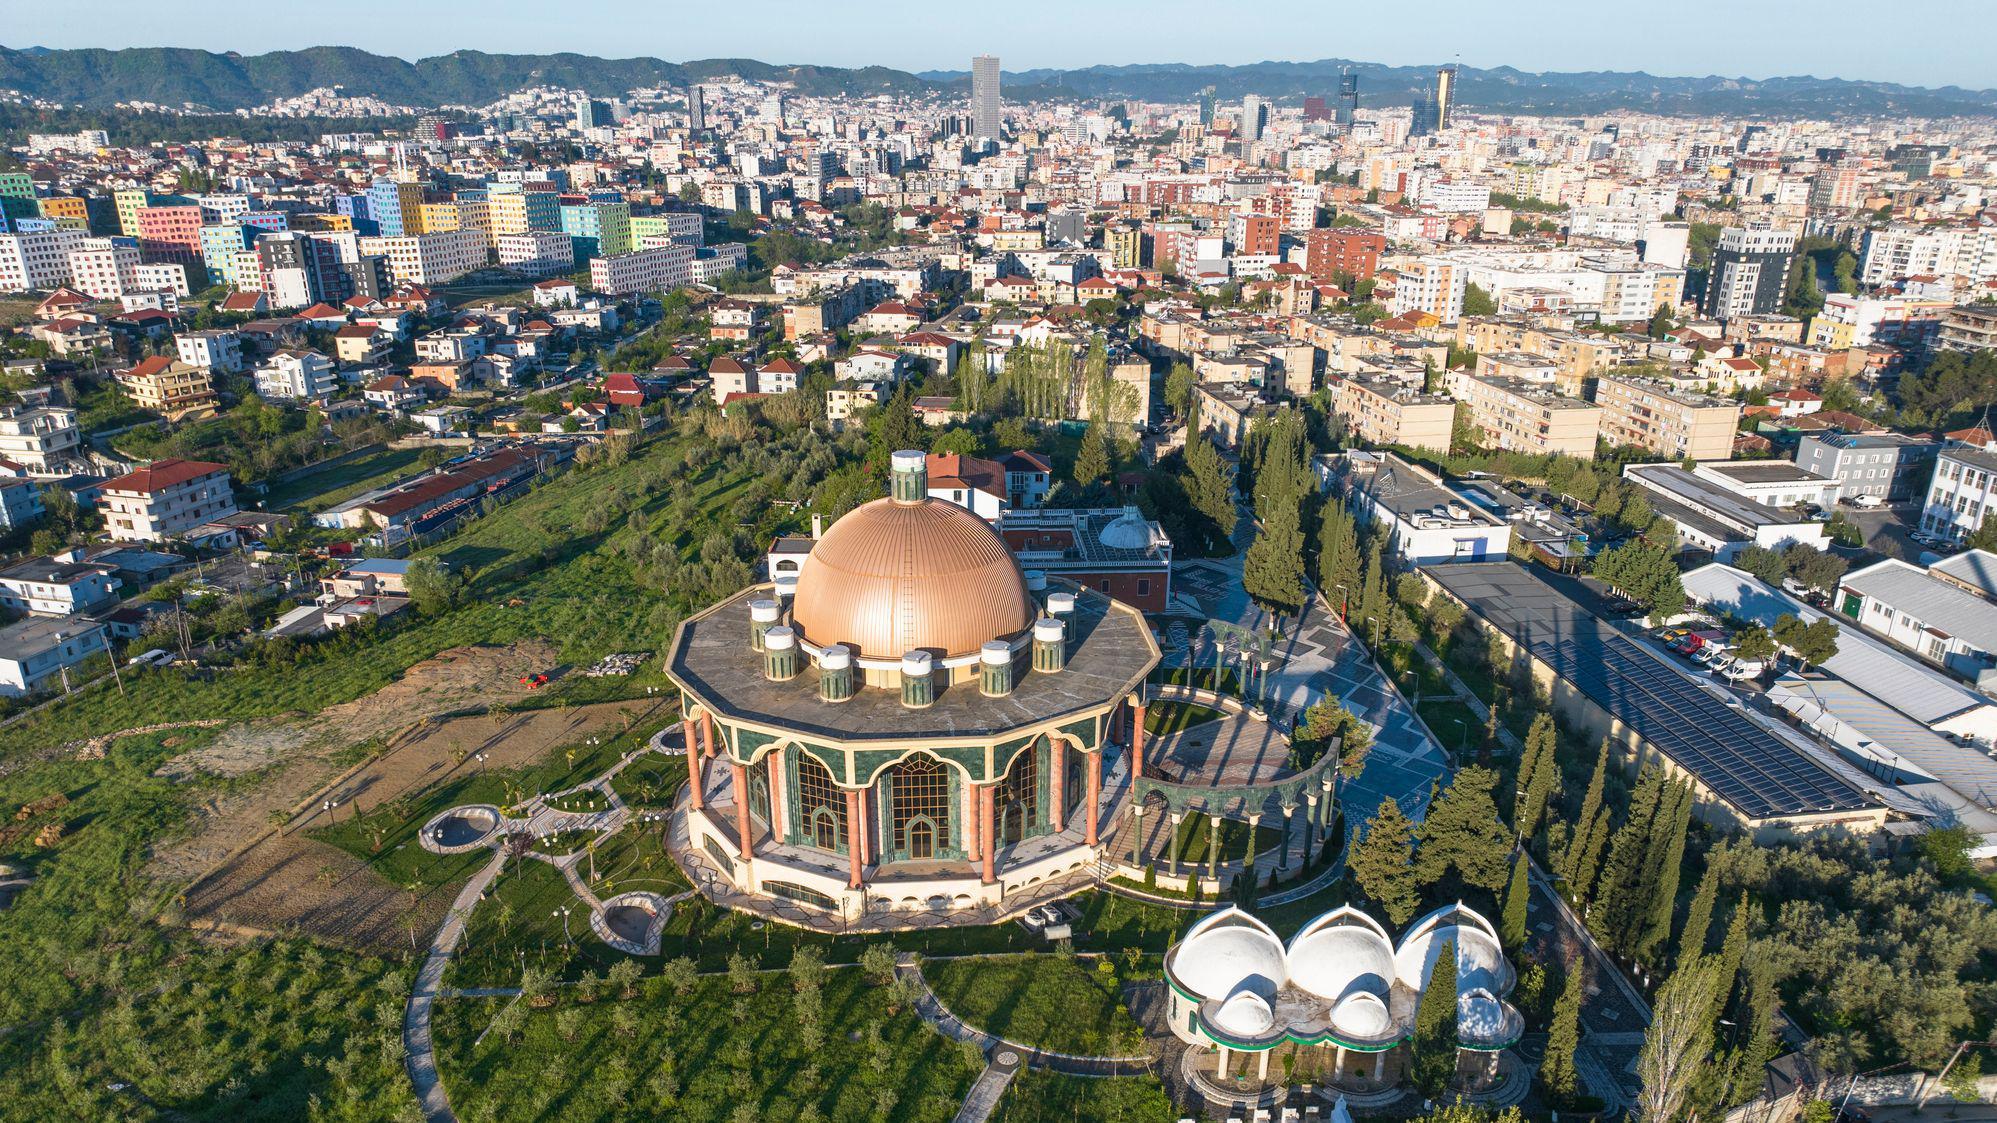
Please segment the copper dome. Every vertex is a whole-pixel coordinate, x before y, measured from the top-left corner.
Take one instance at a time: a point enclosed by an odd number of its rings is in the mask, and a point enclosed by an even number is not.
[[[908,503],[882,498],[859,507],[834,523],[812,549],[799,573],[792,620],[813,645],[847,644],[868,658],[895,659],[912,650],[925,649],[952,656],[976,652],[985,641],[1014,636],[1030,626],[1037,613],[1019,568],[1001,536],[981,518],[954,504],[932,498]]]

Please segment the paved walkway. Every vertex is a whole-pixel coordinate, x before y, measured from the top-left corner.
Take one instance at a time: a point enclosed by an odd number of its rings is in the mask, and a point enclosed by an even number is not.
[[[965,1097],[959,1110],[953,1118],[953,1123],[983,1123],[991,1116],[1021,1065],[1022,1057],[1011,1049],[1000,1048],[994,1051],[986,1067]]]
[[[468,917],[493,879],[501,872],[507,859],[503,849],[498,849],[490,861],[467,881],[431,942],[429,950],[406,1005],[404,1039],[407,1071],[426,1123],[457,1123],[449,1103],[435,1063],[430,1021],[433,1006],[451,956],[462,937]]]
[[[1281,727],[1328,694],[1377,729],[1361,775],[1342,783],[1339,797],[1349,830],[1370,819],[1382,801],[1393,797],[1404,812],[1418,821],[1425,812],[1431,783],[1449,774],[1449,756],[1331,606],[1315,595],[1300,617],[1285,617],[1273,651],[1280,661],[1268,677],[1272,723]],[[1174,565],[1174,610],[1262,630],[1272,620],[1240,587],[1241,554],[1231,558],[1198,560]],[[1173,622],[1166,627],[1166,666],[1212,665],[1212,653],[1204,638],[1188,634],[1183,623]]]

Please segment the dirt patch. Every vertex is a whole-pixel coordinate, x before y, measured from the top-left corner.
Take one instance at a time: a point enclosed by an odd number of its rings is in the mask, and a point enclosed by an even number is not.
[[[410,668],[402,678],[367,697],[333,706],[315,715],[265,719],[233,725],[202,746],[168,760],[158,771],[165,777],[186,777],[199,772],[232,777],[271,771],[261,783],[214,797],[196,809],[199,825],[187,838],[159,849],[150,872],[165,880],[182,881],[195,877],[269,829],[273,821],[336,777],[344,766],[335,758],[340,750],[373,740],[387,740],[436,715],[479,705],[504,705],[529,692],[518,680],[527,673],[546,670],[556,656],[554,646],[539,640],[504,646],[454,648]],[[493,723],[492,718],[461,719]]]
[[[304,931],[332,942],[367,950],[412,950],[411,919],[415,924],[413,940],[418,943],[441,922],[458,888],[454,885],[428,889],[412,901],[411,894],[382,880],[363,862],[344,851],[298,835],[271,837],[232,862],[223,874],[202,882],[186,899],[184,913],[190,923],[221,930]]]
[[[231,860],[189,892],[183,912],[190,922],[240,924],[268,930],[302,930],[342,943],[384,950],[408,949],[407,916],[416,914],[419,936],[435,927],[458,889],[456,882],[431,888],[412,906],[408,894],[378,877],[367,864],[337,848],[309,838],[306,833],[325,822],[316,806]],[[610,702],[568,709],[452,718],[401,738],[393,750],[341,782],[332,794],[350,813],[364,813],[386,801],[419,794],[436,784],[482,769],[512,769],[538,761],[550,751],[596,733],[617,731],[665,711],[664,699],[647,702]],[[182,882],[200,874],[270,828],[271,810],[287,810],[338,773],[323,754],[309,764],[294,762],[272,779],[243,794],[228,796],[201,810],[207,825],[191,837],[156,854],[151,873]]]

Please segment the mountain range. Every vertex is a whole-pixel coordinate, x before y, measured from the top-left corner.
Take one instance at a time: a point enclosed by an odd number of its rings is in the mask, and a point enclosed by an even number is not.
[[[559,85],[610,97],[638,88],[734,77],[790,84],[806,95],[897,95],[963,97],[968,86],[967,72],[779,65],[746,59],[712,59],[675,63],[649,57],[606,59],[572,53],[519,55],[461,51],[413,61],[342,46],[246,55],[179,48],[61,49],[0,47],[0,87],[63,103],[98,108],[129,100],[230,111],[332,85],[397,104],[422,107],[484,104],[531,85]],[[1870,115],[1997,116],[1997,90],[1911,87],[1889,83],[1807,77],[1770,78],[1662,77],[1636,72],[1527,72],[1507,67],[1463,68],[1459,76],[1459,104],[1472,111],[1557,115],[1633,110],[1671,114],[1722,114],[1765,117]],[[1153,64],[1007,72],[1003,80],[1008,101],[1043,99],[1189,101],[1210,85],[1222,101],[1253,93],[1281,100],[1334,95],[1341,70],[1359,74],[1362,106],[1405,105],[1419,98],[1434,69],[1329,59],[1232,65]]]

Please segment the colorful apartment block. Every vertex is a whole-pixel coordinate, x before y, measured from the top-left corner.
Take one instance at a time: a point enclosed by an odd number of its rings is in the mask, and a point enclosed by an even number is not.
[[[192,205],[141,207],[136,214],[137,235],[142,255],[148,262],[165,262],[189,265],[199,263],[202,253],[202,212],[200,207]]]

